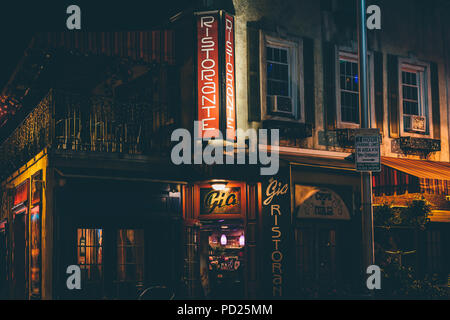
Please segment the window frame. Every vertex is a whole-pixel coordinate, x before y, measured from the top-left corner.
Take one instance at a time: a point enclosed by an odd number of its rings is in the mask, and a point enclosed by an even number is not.
[[[398,95],[400,136],[406,136],[422,138],[432,138],[433,127],[431,105],[431,91],[430,64],[413,59],[403,58],[398,58]],[[424,133],[410,132],[404,130],[403,96],[402,72],[405,68],[414,71],[422,72],[422,78],[425,81],[421,81],[419,90],[421,90],[423,96],[421,100],[422,106],[418,106],[422,109],[423,114],[426,118],[426,130]]]
[[[76,251],[77,263],[80,268],[82,279],[85,283],[90,285],[95,284],[103,284],[105,277],[105,264],[104,257],[105,249],[104,236],[105,228],[101,226],[77,226],[76,231]],[[96,263],[80,263],[81,251],[82,247],[84,250],[84,256],[86,259],[86,253],[88,248],[93,248],[97,250]],[[94,234],[100,230],[101,232],[101,243],[95,243],[92,245],[87,245],[86,240],[86,236],[89,230],[94,230]],[[94,277],[94,279],[87,275],[90,274],[92,266],[97,266],[101,271],[99,277]],[[85,241],[84,245],[81,245],[81,237],[78,239],[79,231],[81,231],[81,235],[85,237]],[[98,263],[98,251],[101,247],[100,263]],[[100,238],[96,239],[99,240]]]
[[[260,60],[260,97],[262,121],[267,120],[276,120],[288,122],[301,123],[305,123],[304,92],[303,59],[303,42],[301,38],[286,36],[282,37],[278,35],[260,30],[260,41],[259,54]],[[290,89],[293,106],[293,117],[288,116],[269,114],[267,106],[267,74],[266,69],[267,65],[266,54],[266,46],[280,47],[278,48],[288,49],[288,55],[290,82]]]
[[[115,282],[119,284],[134,284],[136,285],[145,283],[145,264],[145,228],[120,228],[116,229],[116,238],[115,249],[117,254],[116,259],[116,269]],[[123,263],[119,263],[119,253],[121,249],[125,252],[127,248],[132,248],[134,253],[134,248],[137,252],[142,250],[142,262],[138,263],[137,254],[134,258],[137,260],[131,263],[124,261]],[[140,235],[142,238],[142,244],[138,245],[136,239],[134,244],[124,244],[120,245],[120,240],[119,234],[123,231],[131,231],[135,232],[134,237],[137,233],[141,233]],[[120,271],[120,267],[123,266],[124,268],[124,273],[126,276],[127,266],[131,266],[132,264],[135,268],[136,274],[137,277],[138,266],[142,266],[142,279],[127,279],[125,275],[125,279],[121,279]],[[128,254],[126,252],[122,257],[126,257]]]
[[[335,67],[336,89],[336,120],[337,128],[342,129],[357,129],[361,127],[361,123],[346,122],[341,120],[341,97],[340,74],[340,64],[341,58],[345,59],[349,61],[356,61],[358,68],[358,80],[359,78],[359,63],[358,54],[355,50],[345,47],[339,47],[335,50],[336,56],[335,60],[336,62]],[[374,96],[375,98],[374,87],[374,69],[373,56],[372,52],[368,51],[368,88],[370,113],[369,113],[371,128],[376,128],[375,113],[375,103]],[[360,108],[359,103],[359,86],[358,89],[358,109]]]

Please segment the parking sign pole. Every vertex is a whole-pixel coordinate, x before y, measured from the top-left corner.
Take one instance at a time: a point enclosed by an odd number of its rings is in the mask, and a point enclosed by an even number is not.
[[[358,0],[358,44],[359,48],[358,52],[359,66],[359,88],[360,122],[362,129],[371,127],[371,121],[368,96],[367,59],[367,39],[366,16],[366,0]],[[370,265],[374,265],[374,247],[373,224],[372,191],[372,172],[361,172],[361,187],[362,223],[364,271]]]

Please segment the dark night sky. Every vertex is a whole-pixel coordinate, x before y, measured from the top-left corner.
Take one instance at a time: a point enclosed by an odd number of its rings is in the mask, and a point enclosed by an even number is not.
[[[39,31],[49,31],[66,30],[66,8],[72,4],[80,5],[82,16],[82,31],[99,30],[103,31],[114,30],[145,30],[165,23],[170,16],[178,12],[183,8],[196,3],[202,2],[202,0],[73,0],[26,0],[3,0],[0,6],[0,37],[1,41],[0,52],[0,92],[8,80],[27,46],[34,32]],[[450,4],[450,0],[434,0],[441,2]],[[228,0],[214,0],[219,2]],[[415,0],[419,1],[430,1],[428,0]]]
[[[34,32],[39,31],[51,31],[66,30],[66,20],[68,16],[65,9],[72,4],[77,4],[81,7],[82,31],[99,30],[105,31],[112,30],[140,30],[152,28],[166,22],[168,17],[179,11],[179,8],[185,7],[195,0],[119,0],[115,1],[97,0],[88,0],[84,1],[76,0],[69,1],[65,0],[26,1],[14,0],[1,2],[0,9],[0,37],[1,41],[0,52],[0,92],[8,80],[29,43]]]

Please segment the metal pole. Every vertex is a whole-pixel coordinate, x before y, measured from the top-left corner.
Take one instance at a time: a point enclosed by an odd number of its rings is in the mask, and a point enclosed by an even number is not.
[[[358,0],[358,44],[359,48],[358,52],[359,64],[359,91],[360,113],[360,120],[361,128],[371,128],[371,121],[368,96],[367,65],[367,39],[366,16],[366,0]],[[367,267],[374,264],[374,248],[373,225],[372,191],[372,172],[362,172],[361,177],[362,220],[363,260],[364,274]]]

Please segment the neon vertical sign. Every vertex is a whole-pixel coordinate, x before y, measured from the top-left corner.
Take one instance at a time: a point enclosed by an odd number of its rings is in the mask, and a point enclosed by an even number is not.
[[[197,16],[197,88],[198,118],[201,123],[200,128],[202,136],[206,138],[217,137],[220,129],[219,122],[220,113],[219,78],[219,51],[218,40],[219,36],[218,31],[219,20],[217,14],[206,14]]]
[[[220,134],[228,140],[234,140],[236,128],[235,85],[235,56],[234,49],[235,45],[234,26],[234,17],[221,11],[213,11],[215,12],[198,13],[196,18],[197,40],[197,56],[196,60],[197,82],[197,117],[201,124],[199,130],[203,138],[218,138]]]

